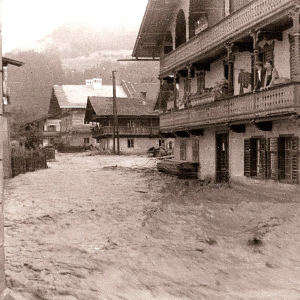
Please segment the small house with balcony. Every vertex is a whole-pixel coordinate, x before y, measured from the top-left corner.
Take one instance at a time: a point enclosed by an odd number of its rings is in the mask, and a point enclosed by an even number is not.
[[[168,0],[149,0],[132,55],[136,58],[158,58],[160,62],[160,89],[158,102],[162,112],[160,116],[160,131],[166,135],[175,137],[175,160],[195,161],[200,163],[199,178],[225,182],[232,180],[251,183],[299,183],[300,90],[300,0]],[[260,63],[264,65],[270,61],[279,73],[269,86],[263,84],[260,89],[255,88],[262,74],[256,70],[256,65]],[[274,74],[268,70],[268,75]]]
[[[117,149],[117,139],[119,139],[119,149],[121,153],[132,154],[145,154],[151,147],[168,146],[161,143],[165,143],[165,139],[160,137],[159,132],[159,116],[157,112],[153,111],[155,101],[145,100],[138,98],[116,98],[116,109],[117,115],[114,114],[113,101],[113,97],[99,97],[89,96],[87,103],[85,117],[85,122],[95,124],[92,129],[92,134],[93,138],[97,139],[98,147],[103,150],[113,151],[114,138],[115,136],[115,149]]]
[[[111,97],[113,94],[113,85],[102,85],[102,78],[94,78],[96,79],[86,80],[86,85],[57,85],[53,86],[50,102],[48,115],[49,115],[45,129],[45,134],[48,140],[48,144],[61,143],[65,146],[88,146],[95,143],[90,130],[91,124],[85,122],[84,119],[88,96],[96,96]],[[116,93],[118,97],[122,98],[128,97],[122,86],[117,85],[116,88]]]

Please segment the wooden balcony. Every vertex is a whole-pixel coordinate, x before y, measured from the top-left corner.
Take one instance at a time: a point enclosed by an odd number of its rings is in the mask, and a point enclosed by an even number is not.
[[[294,114],[300,112],[300,83],[287,83],[289,84],[279,85],[268,90],[236,96],[189,108],[166,113],[162,114],[160,117],[160,131],[165,132],[176,130],[194,128],[224,123],[241,123],[250,120],[263,120],[272,117],[279,117],[283,115]]]
[[[250,29],[262,23],[262,21],[266,22],[271,18],[289,13],[285,11],[300,3],[296,0],[254,0],[249,3],[238,10],[234,12],[217,24],[203,31],[173,51],[167,54],[161,58],[160,71],[161,75],[165,75],[172,72],[176,68],[184,67],[187,62],[193,62],[198,60],[202,57],[205,58],[205,53],[209,53],[213,50],[223,46],[225,42],[232,38],[245,34],[249,35]]]
[[[43,131],[43,136],[46,137],[59,137],[60,135],[60,131]]]
[[[120,126],[118,127],[119,135],[122,136],[158,136],[159,134],[159,127],[132,127]],[[95,138],[102,138],[110,136],[113,136],[113,126],[105,126],[103,127],[94,127],[92,130],[92,136]]]

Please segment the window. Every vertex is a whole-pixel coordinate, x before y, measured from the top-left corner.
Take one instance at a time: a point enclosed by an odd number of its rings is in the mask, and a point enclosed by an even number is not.
[[[48,127],[48,131],[51,132],[55,132],[56,130],[56,126],[54,125],[49,125]]]
[[[199,71],[201,72],[197,72],[197,92],[199,93],[203,93],[205,88],[205,71]]]
[[[192,143],[192,160],[195,162],[199,162],[199,140],[193,140]]]
[[[266,173],[267,172],[266,163],[266,139],[262,138],[252,138],[244,141],[244,172],[245,176],[251,177],[255,177],[259,179],[265,179],[268,177]]]
[[[159,147],[165,147],[165,140],[161,139],[159,141]]]
[[[84,144],[89,144],[90,143],[90,139],[88,138],[84,138]]]
[[[266,139],[264,138],[252,138],[244,140],[244,175],[248,177],[254,177],[258,179],[267,179],[278,180],[282,182],[293,183],[298,183],[299,173],[298,166],[299,156],[298,152],[299,144],[299,138],[292,136],[274,137]]]
[[[298,137],[279,137],[278,140],[278,179],[281,181],[298,183]]]
[[[186,140],[180,140],[180,160],[186,160]]]
[[[134,139],[128,139],[128,148],[134,148]]]
[[[169,141],[169,149],[172,150],[173,149],[173,145],[172,141]]]

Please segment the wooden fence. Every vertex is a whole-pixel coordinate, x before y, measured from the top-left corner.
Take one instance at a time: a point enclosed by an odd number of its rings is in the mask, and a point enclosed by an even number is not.
[[[47,156],[45,151],[39,150],[19,150],[13,149],[12,152],[11,161],[12,177],[14,177],[20,174],[23,174],[27,172],[32,172],[36,170],[42,169],[46,169],[47,167]]]

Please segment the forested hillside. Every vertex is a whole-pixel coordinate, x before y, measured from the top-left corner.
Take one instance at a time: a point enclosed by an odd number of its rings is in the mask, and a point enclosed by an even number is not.
[[[134,42],[133,37],[123,37],[120,43],[121,33],[113,35],[108,40],[109,32],[99,33],[91,28],[84,26],[81,29],[79,25],[77,26],[64,26],[56,30],[50,35],[34,44],[30,50],[16,50],[9,53],[4,53],[4,56],[21,61],[25,63],[22,67],[18,68],[13,66],[9,66],[8,73],[8,82],[11,92],[11,104],[5,109],[10,111],[23,109],[29,115],[37,118],[47,114],[49,102],[53,85],[72,84],[85,84],[85,79],[98,78],[102,78],[104,84],[112,84],[111,74],[113,70],[117,70],[117,83],[120,84],[122,79],[131,82],[153,82],[157,80],[158,72],[158,62],[121,62],[117,60],[120,58],[130,58]]]

